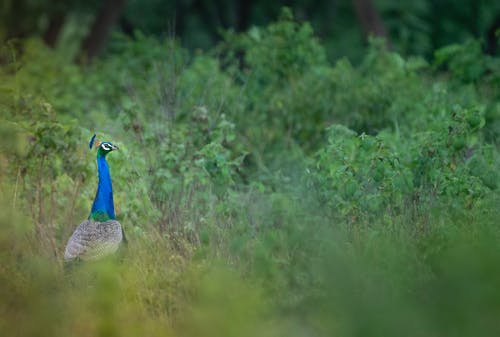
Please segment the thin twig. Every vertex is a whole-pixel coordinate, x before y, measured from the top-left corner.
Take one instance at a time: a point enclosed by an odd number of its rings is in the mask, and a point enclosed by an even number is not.
[[[13,205],[13,209],[16,209],[17,196],[18,186],[19,181],[20,177],[21,168],[19,166],[17,173],[16,181],[15,186],[14,192]]]

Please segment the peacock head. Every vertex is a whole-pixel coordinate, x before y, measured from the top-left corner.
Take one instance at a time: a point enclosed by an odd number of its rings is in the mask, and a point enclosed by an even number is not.
[[[94,134],[90,141],[89,146],[90,150],[93,146],[98,148],[97,155],[100,156],[105,156],[109,153],[115,150],[119,150],[118,146],[115,145],[110,142],[96,140],[96,135]]]

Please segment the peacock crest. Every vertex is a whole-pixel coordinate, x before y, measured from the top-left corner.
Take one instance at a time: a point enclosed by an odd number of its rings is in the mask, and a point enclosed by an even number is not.
[[[109,167],[106,158],[110,152],[120,149],[110,142],[97,140],[95,133],[89,143],[89,149],[96,148],[97,152],[96,157],[98,173],[98,184],[96,193],[88,219],[82,222],[75,230],[69,239],[66,247],[64,257],[65,261],[71,261],[76,259],[85,260],[93,260],[114,253],[118,248],[124,237],[122,226],[116,219],[114,208],[112,182]]]

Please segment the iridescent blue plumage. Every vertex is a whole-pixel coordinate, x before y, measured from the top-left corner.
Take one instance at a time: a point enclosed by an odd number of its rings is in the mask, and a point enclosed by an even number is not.
[[[98,151],[97,159],[98,173],[99,179],[98,186],[95,199],[94,200],[89,218],[91,218],[95,220],[104,221],[111,219],[115,219],[114,204],[113,198],[112,183],[108,165],[106,160],[105,155],[100,155]]]

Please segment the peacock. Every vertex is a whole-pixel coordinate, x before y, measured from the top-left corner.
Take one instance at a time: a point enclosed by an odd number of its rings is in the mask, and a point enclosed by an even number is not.
[[[105,157],[111,152],[118,149],[118,147],[109,142],[102,141],[96,141],[96,135],[94,134],[90,141],[89,146],[90,150],[94,145],[97,149],[98,185],[96,195],[94,199],[89,217],[78,226],[69,239],[65,249],[64,258],[66,262],[77,260],[94,260],[113,253],[118,249],[121,242],[125,240],[124,232],[120,223],[116,220],[114,206],[112,184],[109,168]]]

